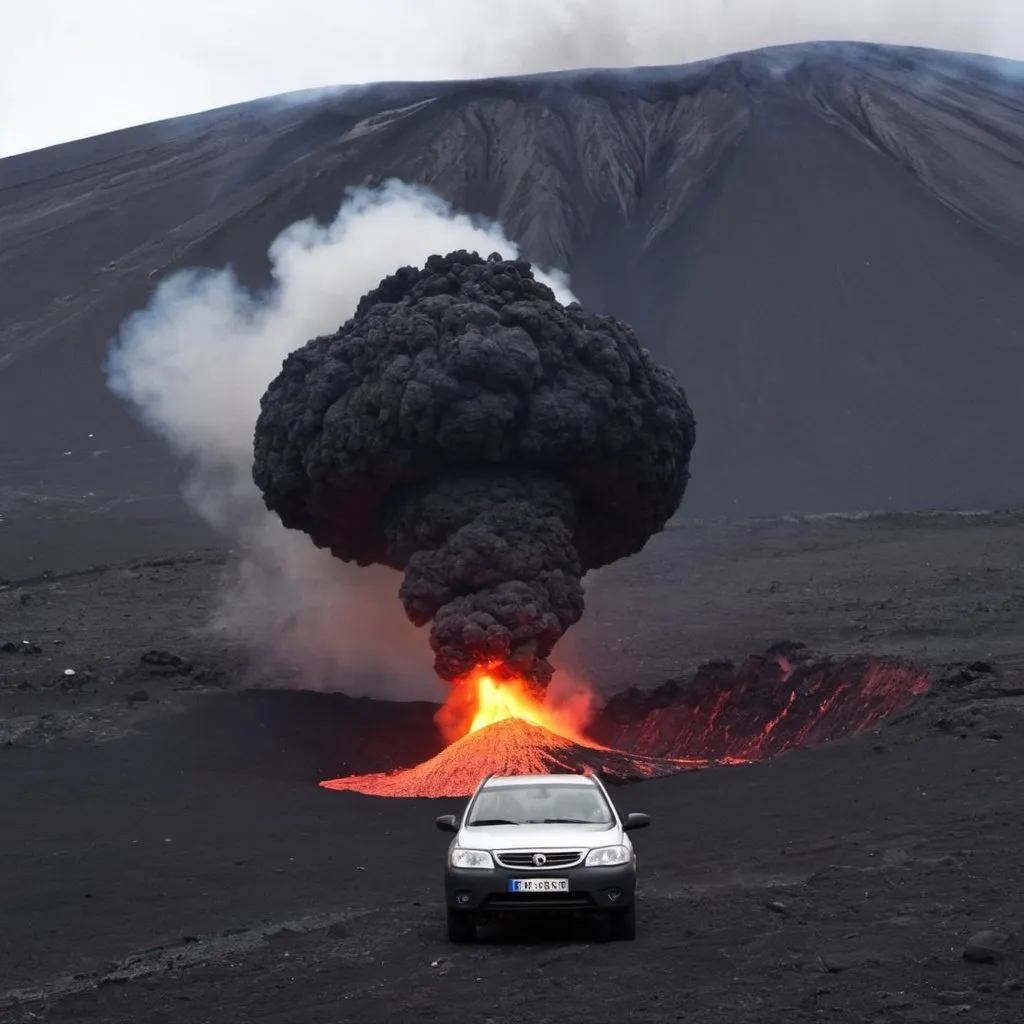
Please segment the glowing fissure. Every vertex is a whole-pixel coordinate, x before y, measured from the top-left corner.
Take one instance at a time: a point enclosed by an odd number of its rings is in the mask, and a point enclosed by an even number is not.
[[[757,659],[734,671],[709,668],[665,703],[663,696],[648,706],[634,706],[625,716],[614,704],[631,700],[628,696],[614,699],[609,708],[619,724],[599,724],[597,736],[606,743],[650,756],[698,759],[716,763],[742,763],[767,759],[794,748],[830,741],[867,730],[889,716],[901,712],[930,687],[926,675],[904,664],[860,658],[837,664],[822,662],[795,665],[787,659]]]
[[[779,724],[786,718],[794,704],[796,699],[796,692],[792,690],[785,705],[775,718],[771,719],[765,726],[762,732],[762,737],[767,739]]]

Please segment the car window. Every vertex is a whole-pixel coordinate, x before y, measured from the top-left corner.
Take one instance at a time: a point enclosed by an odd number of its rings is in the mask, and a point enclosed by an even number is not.
[[[470,809],[467,823],[469,827],[504,824],[516,825],[531,823],[565,823],[612,824],[613,820],[611,810],[602,794],[596,788],[553,783],[516,786],[504,786],[481,790]]]

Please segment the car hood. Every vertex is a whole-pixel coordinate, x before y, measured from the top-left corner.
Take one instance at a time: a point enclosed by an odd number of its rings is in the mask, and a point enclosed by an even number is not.
[[[500,850],[585,849],[623,843],[622,833],[617,825],[583,824],[525,824],[519,825],[477,827],[467,827],[461,830],[457,838],[458,846],[471,849]]]

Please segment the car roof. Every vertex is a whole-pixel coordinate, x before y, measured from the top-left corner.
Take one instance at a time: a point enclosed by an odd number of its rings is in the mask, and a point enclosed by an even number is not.
[[[550,784],[588,786],[592,787],[596,784],[590,776],[577,774],[557,773],[556,774],[507,776],[493,776],[485,781],[482,788],[489,789],[520,785],[540,784]]]

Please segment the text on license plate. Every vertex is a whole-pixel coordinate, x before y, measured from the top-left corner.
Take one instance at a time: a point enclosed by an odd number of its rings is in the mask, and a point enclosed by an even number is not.
[[[569,892],[568,878],[532,878],[530,879],[508,879],[508,892]]]

